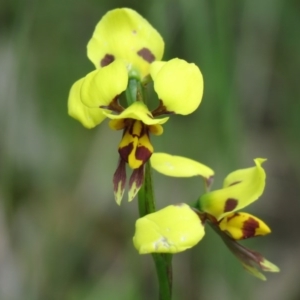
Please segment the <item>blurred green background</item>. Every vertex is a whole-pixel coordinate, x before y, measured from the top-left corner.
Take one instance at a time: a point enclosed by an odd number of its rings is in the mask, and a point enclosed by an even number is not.
[[[204,74],[205,88],[203,102],[197,111],[188,117],[174,116],[164,127],[164,136],[152,138],[155,150],[189,157],[207,164],[216,171],[215,188],[220,186],[225,175],[234,169],[252,166],[254,157],[266,157],[267,184],[264,196],[247,210],[263,219],[271,226],[273,233],[269,236],[244,242],[281,267],[281,274],[268,274],[268,282],[262,282],[246,273],[216,235],[207,228],[205,237],[198,246],[174,257],[174,299],[231,300],[250,299],[295,300],[300,299],[299,277],[300,273],[299,205],[300,185],[300,86],[299,81],[300,53],[300,2],[295,0],[183,0],[171,1],[63,0],[1,0],[0,5],[0,300],[36,300],[157,299],[157,284],[151,257],[138,255],[132,244],[134,225],[138,213],[136,200],[129,204],[125,199],[119,208],[113,200],[112,179],[118,160],[117,146],[122,133],[110,131],[106,122],[93,130],[88,130],[67,115],[68,92],[73,82],[94,69],[86,56],[86,45],[98,21],[108,10],[118,7],[131,7],[144,16],[163,36],[166,46],[164,59],[179,57],[197,64]],[[198,178],[176,179],[154,174],[158,209],[172,203],[194,201],[202,191],[202,183]]]

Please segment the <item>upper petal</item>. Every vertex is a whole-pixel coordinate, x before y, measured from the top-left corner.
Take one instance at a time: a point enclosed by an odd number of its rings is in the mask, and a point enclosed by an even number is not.
[[[184,177],[201,176],[207,179],[211,178],[214,174],[214,171],[208,167],[194,160],[179,156],[172,155],[165,153],[153,153],[151,159],[151,166],[157,171],[167,176],[178,177]]]
[[[89,107],[95,107],[106,106],[117,96],[126,89],[128,81],[128,76],[126,68],[124,62],[121,60],[117,60],[112,63],[106,67],[92,72],[87,75],[84,79],[82,83],[81,92],[81,98],[83,103]]]
[[[160,62],[154,62],[150,67],[150,73],[154,81],[154,88],[160,99],[168,112],[185,115],[189,114],[196,110],[202,100],[203,90],[203,78],[199,69],[196,65],[177,58],[176,58],[164,63]]]
[[[83,104],[81,100],[81,97],[80,92],[83,82],[85,78],[82,78],[74,83],[70,91],[68,101],[68,112],[70,116],[76,119],[82,123],[86,128],[92,128],[94,127],[103,121],[106,117],[100,108],[90,108]]]
[[[158,32],[149,24],[150,23],[135,11],[128,8],[121,8],[112,10],[105,14],[97,25],[92,37],[87,46],[87,53],[89,58],[94,64],[96,68],[102,67],[108,64],[116,58],[121,58],[125,59],[129,70],[134,69],[138,70],[142,77],[143,77],[149,74],[149,64],[156,60],[161,60],[164,49],[164,43],[162,38]]]
[[[210,214],[217,218],[219,220],[229,213],[240,209],[250,204],[259,198],[263,192],[265,185],[265,181],[266,175],[264,170],[261,166],[265,159],[258,158],[254,160],[255,162],[256,166],[250,168],[238,170],[229,174],[224,181],[224,186],[222,189],[213,191],[200,197],[199,204],[201,210]]]
[[[148,109],[146,105],[144,103],[137,101],[139,102],[135,102],[132,104],[121,113],[117,115],[115,114],[104,112],[105,115],[111,119],[133,119],[142,121],[144,124],[149,125],[160,124],[164,124],[169,118],[167,117],[159,119],[154,119],[151,113]]]
[[[154,213],[149,214],[141,218],[136,221],[136,230],[133,239],[134,245],[140,254],[153,253],[177,253],[193,247],[195,245],[201,240],[205,233],[203,224],[197,214],[186,204],[182,204],[176,205],[171,205]]]

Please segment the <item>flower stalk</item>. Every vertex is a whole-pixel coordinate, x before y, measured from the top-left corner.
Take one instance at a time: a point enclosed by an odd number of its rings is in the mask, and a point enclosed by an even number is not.
[[[154,253],[152,255],[154,261],[159,284],[159,300],[168,300],[172,299],[172,254]],[[152,213],[156,211],[155,204],[153,189],[153,185],[150,160],[145,165],[145,169],[144,182],[141,188],[138,193],[138,198],[139,214],[141,218],[148,214]]]

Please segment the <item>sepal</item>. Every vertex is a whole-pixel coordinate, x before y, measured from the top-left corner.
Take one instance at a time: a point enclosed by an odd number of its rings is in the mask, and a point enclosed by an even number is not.
[[[126,180],[126,164],[124,160],[120,159],[119,164],[114,174],[113,179],[114,192],[115,200],[119,206],[121,204],[121,200],[122,200],[125,188]]]
[[[121,8],[112,10],[105,14],[99,22],[96,27],[92,37],[87,46],[87,53],[89,58],[94,64],[96,68],[104,67],[106,66],[116,59],[121,58],[125,60],[129,72],[136,71],[139,75],[141,79],[149,74],[149,65],[155,60],[161,60],[164,49],[164,43],[162,38],[158,32],[151,26],[151,24],[134,10],[127,8]]]
[[[218,229],[216,225],[212,225],[215,230],[216,230],[223,240],[228,248],[235,256],[239,260],[243,266],[249,273],[258,278],[262,280],[267,280],[264,274],[259,271],[270,272],[278,272],[281,270],[277,266],[272,263],[264,258],[261,254],[253,250],[247,248],[240,244]]]
[[[136,169],[134,169],[130,178],[129,182],[128,201],[131,202],[134,198],[142,186],[142,185],[144,181],[144,165],[142,165],[142,166]]]
[[[191,159],[180,156],[171,155],[166,153],[153,153],[151,157],[151,164],[154,169],[159,172],[167,176],[178,177],[187,177],[200,176],[204,177],[208,181],[212,181],[213,175],[214,175],[214,171],[205,165]]]

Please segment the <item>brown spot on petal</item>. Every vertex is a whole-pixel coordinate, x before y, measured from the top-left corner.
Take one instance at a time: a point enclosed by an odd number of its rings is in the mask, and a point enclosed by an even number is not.
[[[237,181],[232,183],[228,186],[232,186],[240,183],[243,181]]]
[[[118,149],[118,151],[121,157],[124,161],[128,163],[128,157],[131,152],[132,152],[133,148],[133,142],[130,143],[126,146]]]
[[[143,161],[143,163],[146,163],[149,159],[151,157],[152,153],[149,149],[143,146],[139,146],[141,147],[138,147],[136,151],[135,156],[137,160]]]
[[[255,236],[256,229],[259,228],[259,222],[254,219],[251,217],[249,217],[249,219],[245,221],[242,229],[243,235],[244,239]]]
[[[100,66],[103,67],[107,66],[108,65],[113,62],[115,58],[114,57],[114,56],[110,54],[106,54],[102,60],[100,62]]]
[[[118,95],[108,104],[110,105],[103,106],[103,105],[98,107],[100,108],[107,109],[107,110],[111,110],[113,114],[114,113],[118,114],[120,113],[125,110],[124,109],[120,104],[119,101],[119,95]]]
[[[224,212],[229,212],[235,209],[238,204],[238,200],[232,198],[228,198],[225,203]]]
[[[176,113],[172,111],[168,111],[166,107],[167,106],[164,106],[163,102],[160,98],[159,100],[159,106],[155,109],[152,111],[151,110],[152,115],[156,117],[162,115],[169,115],[174,114]]]
[[[152,53],[148,48],[143,48],[136,53],[140,56],[146,61],[150,63],[152,63],[155,59],[155,57]]]

